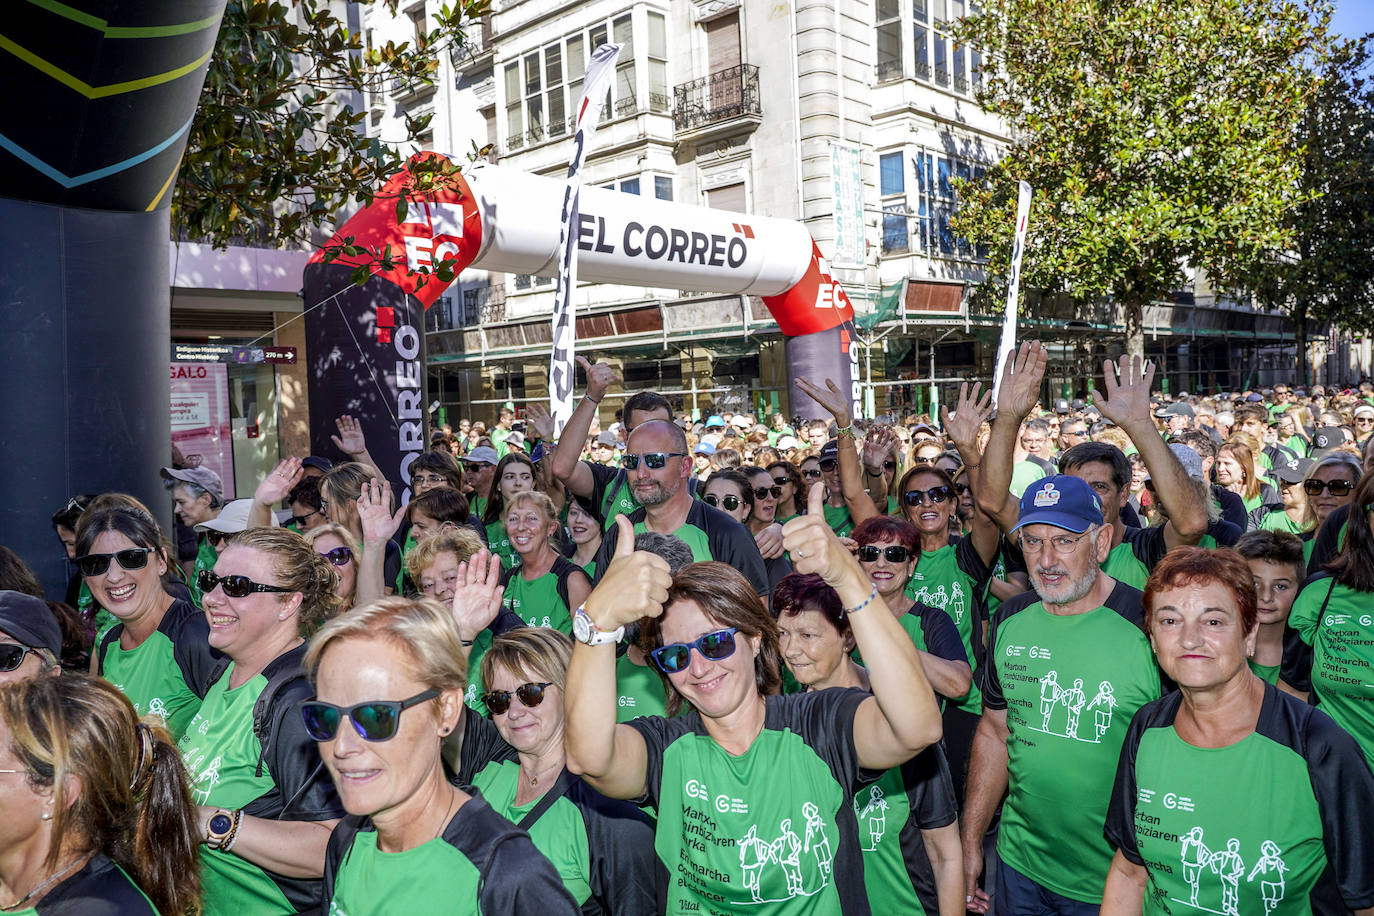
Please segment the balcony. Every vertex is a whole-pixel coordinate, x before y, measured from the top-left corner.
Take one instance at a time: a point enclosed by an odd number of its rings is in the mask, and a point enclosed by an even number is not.
[[[931,80],[931,70],[928,63],[918,59],[915,64],[915,74],[918,79],[927,80]]]
[[[902,61],[898,58],[878,62],[875,68],[875,73],[878,84],[902,79],[903,75],[902,68]]]
[[[761,110],[759,84],[759,69],[756,65],[741,64],[674,87],[674,124],[677,132],[698,135],[712,133],[715,126],[731,126],[740,121],[761,122]]]

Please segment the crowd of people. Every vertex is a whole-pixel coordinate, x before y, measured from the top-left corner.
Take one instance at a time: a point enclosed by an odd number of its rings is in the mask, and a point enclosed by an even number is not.
[[[439,431],[411,468],[404,506],[372,460],[359,423],[339,417],[335,456],[286,457],[247,497],[227,501],[216,473],[175,459],[162,472],[177,523],[165,532],[150,507],[125,493],[78,494],[51,517],[73,572],[63,600],[48,600],[12,545],[0,558],[0,911],[43,914],[670,913],[887,914],[1374,913],[1374,446],[1374,386],[1161,395],[1151,366],[1125,358],[1103,366],[1103,387],[1080,400],[1042,399],[1047,352],[1031,341],[1010,357],[996,394],[966,385],[937,415],[855,417],[847,394],[826,379],[798,383],[827,419],[709,412],[701,421],[650,390],[630,394],[603,431],[616,371],[584,359],[585,392],[560,433],[540,405]]]

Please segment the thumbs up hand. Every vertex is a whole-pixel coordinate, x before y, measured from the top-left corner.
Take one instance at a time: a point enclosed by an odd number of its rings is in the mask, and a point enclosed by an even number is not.
[[[624,515],[617,515],[617,540],[613,558],[601,580],[586,601],[584,607],[599,629],[612,630],[645,617],[661,616],[672,580],[667,562],[651,552],[634,550],[634,527]]]
[[[800,573],[818,574],[833,587],[838,587],[842,581],[855,575],[864,576],[856,560],[828,525],[824,516],[825,486],[819,482],[812,486],[808,494],[808,513],[789,520],[783,528],[784,547],[790,555],[795,570]]]

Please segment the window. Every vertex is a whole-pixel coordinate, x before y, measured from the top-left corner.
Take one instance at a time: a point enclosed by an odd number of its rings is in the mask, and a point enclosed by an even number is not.
[[[884,253],[909,251],[907,210],[905,193],[903,152],[899,151],[880,155],[879,163],[880,192],[883,198],[882,237],[882,249]]]
[[[902,62],[900,7],[900,0],[877,0],[876,75],[879,81],[901,78],[903,69]]]
[[[653,112],[666,113],[670,107],[670,99],[667,72],[667,41],[665,16],[650,11],[647,15],[649,45],[647,70],[648,74],[649,110]]]
[[[616,66],[615,87],[615,111],[616,115],[632,113],[637,109],[637,97],[632,19],[629,13],[615,19],[613,23],[613,33],[614,41],[623,46]]]
[[[640,195],[640,180],[637,176],[636,178],[625,179],[620,182],[619,189],[622,193]]]
[[[540,55],[538,51],[525,55],[523,63],[525,78],[524,86],[527,124],[531,141],[543,140],[544,114],[542,91],[542,77],[540,65]]]
[[[656,199],[669,201],[673,201],[673,178],[665,176],[654,176],[654,195]]]
[[[742,213],[747,211],[747,198],[744,182],[733,184],[710,189],[706,191],[706,205],[713,209]]]
[[[913,0],[913,44],[915,64],[915,75],[918,79],[927,80],[931,77],[929,50],[929,16],[927,0]]]
[[[522,95],[520,87],[519,62],[513,62],[505,66],[504,75],[507,121],[507,135],[510,139],[510,146],[514,148],[524,145],[523,133],[524,129]]]
[[[903,153],[898,152],[880,155],[880,191],[883,197],[904,193]]]
[[[554,137],[564,135],[567,127],[563,80],[562,48],[560,44],[556,43],[544,49],[545,84],[546,88],[545,100],[548,117],[548,135]]]
[[[427,37],[426,16],[423,3],[416,8],[408,11],[407,15],[412,22],[413,40],[416,47],[420,47]]]
[[[972,161],[922,152],[916,156],[915,167],[917,178],[917,235],[921,245],[927,254],[968,259],[986,257],[985,249],[976,249],[970,243],[954,234],[949,225],[958,203],[953,179],[982,181],[986,169]]]

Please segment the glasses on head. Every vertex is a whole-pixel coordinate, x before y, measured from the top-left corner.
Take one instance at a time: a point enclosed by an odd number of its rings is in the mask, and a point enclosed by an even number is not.
[[[810,480],[819,479],[821,476],[821,472],[817,467],[812,469],[804,469],[801,471],[803,478]]]
[[[651,651],[650,655],[660,670],[667,674],[675,673],[686,669],[690,661],[690,651],[695,648],[704,658],[711,660],[722,660],[730,657],[736,650],[735,636],[738,628],[728,628],[705,634],[690,643],[678,643],[665,645]]]
[[[113,558],[121,568],[128,571],[139,570],[146,567],[149,555],[153,552],[153,548],[130,548],[111,553],[89,554],[76,558],[76,564],[82,575],[88,577],[104,575],[108,570]]]
[[[791,483],[790,478],[783,476],[773,478],[775,484],[778,492],[779,497],[781,493],[781,488]]]
[[[218,586],[222,588],[225,595],[232,598],[242,598],[252,593],[291,593],[294,589],[258,583],[246,576],[240,575],[219,576],[211,570],[202,570],[198,575],[197,585],[203,594],[209,594]]]
[[[546,687],[552,686],[550,682],[529,682],[520,685],[513,691],[491,691],[481,695],[481,699],[492,715],[502,715],[510,709],[513,695],[525,708],[534,708],[541,704],[545,696]]]
[[[775,498],[780,498],[782,491],[782,487],[777,485],[770,487],[756,487],[752,489],[756,500],[762,500],[770,497]]]
[[[1076,535],[1061,535],[1045,538],[1022,534],[1019,541],[1022,552],[1028,555],[1040,553],[1048,545],[1052,545],[1056,553],[1066,553],[1076,548],[1079,542],[1085,538],[1091,529]]]
[[[1323,481],[1316,479],[1310,479],[1303,482],[1303,489],[1308,495],[1317,496],[1328,489],[1332,496],[1342,497],[1348,495],[1356,485],[1348,480]]]
[[[922,456],[913,456],[912,459],[913,463],[917,465],[933,465],[937,459],[936,457]],[[885,462],[885,467],[888,465]]]
[[[347,546],[342,546],[332,549],[322,554],[332,565],[339,567],[345,566],[353,560],[353,550]]]
[[[289,523],[298,527],[304,527],[310,518],[316,515],[320,515],[320,511],[312,511],[302,515],[294,515],[290,518]]]
[[[626,454],[621,457],[621,465],[625,470],[632,471],[638,469],[641,459],[650,470],[658,470],[664,468],[669,457],[685,457],[686,453],[669,452],[667,453],[647,453],[642,455]]]
[[[908,548],[902,545],[892,545],[885,547],[880,547],[876,545],[863,545],[858,548],[857,553],[858,559],[862,562],[876,562],[881,554],[889,563],[900,563],[905,562],[910,558],[911,553]]]
[[[837,466],[837,458],[826,458],[819,460],[819,470],[823,473],[829,473],[834,471]]]
[[[447,480],[443,476],[436,474],[422,474],[413,475],[411,479],[412,485],[441,486],[446,484]]]
[[[933,504],[943,503],[951,498],[953,494],[950,488],[944,484],[924,490],[917,489],[906,491],[903,495],[903,499],[906,505],[911,506],[921,505],[928,501]]]
[[[439,696],[440,690],[433,688],[402,701],[372,701],[348,707],[342,707],[316,700],[302,702],[300,709],[306,730],[311,739],[320,742],[333,740],[345,716],[351,722],[356,733],[364,740],[375,742],[387,741],[395,736],[401,712]]]
[[[6,672],[13,671],[19,668],[29,653],[38,654],[38,650],[28,647],[12,643],[0,644],[0,672]]]
[[[702,501],[708,505],[715,507],[723,508],[727,511],[736,511],[739,507],[741,503],[739,497],[732,495],[726,495],[723,497],[718,497],[714,494],[709,494],[702,497]]]

